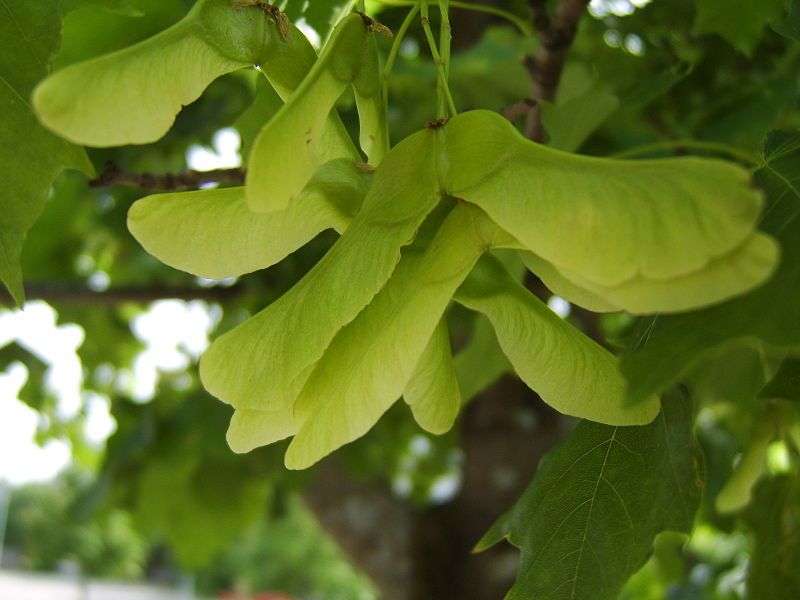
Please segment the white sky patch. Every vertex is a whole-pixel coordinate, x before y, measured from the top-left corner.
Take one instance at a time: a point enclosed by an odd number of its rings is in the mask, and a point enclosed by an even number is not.
[[[39,419],[38,413],[16,398],[27,377],[26,368],[18,363],[10,367],[6,373],[0,373],[0,481],[5,481],[15,486],[30,482],[50,480],[69,464],[71,457],[71,450],[69,445],[63,441],[51,440],[42,447],[33,442]]]
[[[84,330],[75,324],[57,325],[57,312],[43,301],[26,303],[24,310],[0,312],[0,347],[15,341],[48,364],[44,383],[58,399],[56,413],[60,419],[71,419],[83,408],[86,414],[85,433],[87,441],[96,447],[101,447],[117,426],[110,412],[110,400],[104,395],[82,391],[82,365],[76,351],[84,340]],[[135,399],[142,401],[151,399],[155,391],[160,371],[179,371],[187,368],[192,360],[196,360],[208,345],[210,332],[220,317],[220,311],[199,301],[164,300],[152,304],[148,311],[136,317],[132,323],[133,334],[145,344],[145,349],[136,359],[133,373],[123,371],[118,374],[118,380]],[[51,479],[71,462],[71,447],[66,441],[52,440],[41,447],[36,444],[35,435],[41,416],[17,398],[18,394],[27,379],[27,369],[22,364],[13,364],[6,373],[0,372],[0,481],[5,480],[14,485]]]
[[[67,419],[74,417],[81,407],[82,366],[76,351],[84,340],[84,330],[76,324],[57,325],[57,312],[44,301],[33,301],[26,304],[23,310],[8,311],[0,314],[0,348],[14,340],[49,365],[45,378],[46,388],[57,395],[59,401],[57,413],[60,418]]]
[[[112,416],[110,410],[110,401],[107,396],[98,394],[89,391],[86,395],[86,409],[87,415],[84,430],[84,434],[87,441],[92,445],[99,448],[103,446],[110,435],[113,434],[117,427],[116,422]]]
[[[242,160],[240,152],[241,140],[237,131],[232,128],[225,128],[216,132],[212,139],[213,150],[199,145],[191,145],[187,151],[186,161],[191,169],[201,171],[229,168],[236,168],[241,166]]]
[[[601,18],[611,15],[623,17],[632,14],[637,8],[641,8],[649,4],[653,0],[592,0],[589,7],[589,11],[594,17]]]
[[[435,503],[440,504],[448,501],[455,497],[461,486],[462,480],[460,472],[451,472],[437,479],[430,489],[429,494],[429,499]]]
[[[295,22],[295,26],[300,30],[317,51],[321,46],[322,41],[320,35],[312,26],[308,24],[304,17],[302,17]]]
[[[186,302],[179,300],[162,300],[152,304],[149,310],[133,320],[131,327],[134,335],[147,346],[135,359],[132,373],[121,373],[120,383],[135,400],[142,402],[148,401],[154,397],[159,377],[159,371],[176,372],[186,369],[192,360],[197,360],[209,343],[209,335],[215,325],[218,318],[204,302],[196,301]]]
[[[552,295],[548,301],[548,307],[561,318],[566,318],[571,313],[571,306],[569,302],[560,296]]]
[[[57,398],[56,416],[65,420],[75,417],[81,408],[82,364],[76,352],[84,339],[84,330],[75,324],[57,325],[57,312],[45,302],[35,301],[26,304],[22,310],[0,312],[0,347],[15,341],[47,364],[44,384]],[[16,485],[32,481],[47,481],[69,464],[71,456],[70,444],[59,440],[50,440],[42,447],[35,443],[34,438],[40,418],[39,414],[17,398],[19,391],[27,380],[27,369],[22,364],[14,364],[5,375],[0,375],[0,478]]]

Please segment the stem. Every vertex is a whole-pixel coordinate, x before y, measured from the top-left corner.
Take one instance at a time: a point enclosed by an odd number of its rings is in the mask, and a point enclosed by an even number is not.
[[[689,149],[705,150],[722,154],[726,154],[748,164],[757,165],[761,162],[758,158],[746,152],[724,144],[713,142],[702,141],[687,139],[680,139],[678,140],[669,140],[640,146],[615,153],[610,155],[609,158],[621,159],[666,150],[671,150],[684,148]]]
[[[430,48],[431,54],[436,65],[438,77],[437,94],[441,94],[444,97],[437,102],[438,107],[437,112],[437,118],[440,119],[447,117],[445,108],[449,108],[451,116],[455,116],[458,112],[449,89],[448,83],[443,61],[437,47],[430,25],[428,6],[428,0],[421,0],[421,20],[424,32]]]
[[[171,191],[197,189],[204,184],[213,183],[227,183],[243,185],[245,177],[244,170],[237,168],[206,171],[198,171],[190,170],[179,173],[154,174],[150,173],[131,173],[120,170],[113,162],[108,162],[99,177],[88,182],[90,187],[103,187],[111,185],[128,185],[151,191]]]
[[[449,80],[450,64],[450,50],[452,38],[451,28],[449,18],[449,11],[448,0],[439,0],[440,18],[440,31],[439,46],[441,55],[442,65],[444,72],[444,81],[443,85],[446,85]],[[441,114],[445,112],[445,107],[443,104],[440,110]]]
[[[366,11],[365,0],[358,0],[357,3],[358,10],[363,13],[367,12]]]
[[[449,5],[453,8],[482,13],[489,14],[505,19],[518,28],[523,35],[527,36],[532,35],[533,30],[525,20],[508,11],[492,6],[468,3],[458,0],[450,0]],[[381,4],[392,7],[399,7],[412,6],[418,3],[414,0],[375,0]],[[432,2],[439,3],[439,0],[432,0]]]
[[[449,0],[439,0],[440,16],[441,20],[440,25],[440,40],[439,44],[446,78],[449,82],[452,33],[449,17]]]
[[[417,0],[413,4],[411,9],[402,23],[395,37],[384,67],[382,85],[383,89],[384,109],[388,119],[388,109],[389,85],[394,64],[398,55],[399,49],[406,34],[420,9],[420,2]]]

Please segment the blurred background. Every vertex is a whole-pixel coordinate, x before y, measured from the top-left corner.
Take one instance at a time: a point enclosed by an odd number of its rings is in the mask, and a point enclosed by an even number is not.
[[[470,400],[455,430],[436,439],[418,429],[404,406],[396,405],[370,433],[309,472],[289,472],[282,467],[283,443],[237,457],[224,443],[230,409],[204,392],[197,378],[196,361],[211,339],[263,308],[298,280],[336,239],[330,231],[274,267],[238,280],[203,281],[164,266],[143,251],[126,231],[126,210],[146,191],[128,186],[88,187],[85,176],[67,171],[55,181],[45,213],[28,236],[23,261],[29,300],[23,309],[0,308],[0,599],[53,598],[240,598],[326,600],[500,598],[515,576],[517,552],[506,545],[472,556],[471,547],[528,483],[542,454],[573,426],[510,376],[490,331],[465,310],[454,308],[451,322],[463,396]],[[734,52],[721,38],[693,35],[694,0],[593,0],[573,49],[550,123],[551,142],[602,156],[664,139],[692,138],[728,144],[755,154],[768,129],[797,126],[798,51],[776,34],[766,35],[749,56]],[[98,173],[109,160],[126,172],[171,173],[237,167],[269,110],[255,102],[258,74],[254,68],[221,77],[181,113],[169,135],[153,145],[89,151]],[[753,540],[733,518],[718,516],[707,502],[691,538],[660,536],[655,556],[626,587],[625,599],[739,599]],[[477,107],[506,112],[531,92],[523,59],[537,44],[507,21],[490,14],[453,10],[452,90],[460,110]],[[86,7],[68,14],[56,68],[132,44],[176,23],[194,3],[190,0],[130,0],[136,15]],[[699,435],[710,456],[724,464],[708,488],[718,490],[746,441],[747,428],[737,426],[737,375],[755,363],[745,350],[722,355],[696,379],[696,393],[702,398],[704,378],[731,378],[731,398],[713,400],[728,409],[701,413]],[[391,128],[394,142],[422,126],[433,115],[435,71],[416,26],[402,44],[392,83]],[[612,346],[642,325],[618,314],[600,320],[538,289],[557,313]],[[344,1],[290,2],[285,7],[315,44],[324,40]],[[368,11],[396,32],[407,10],[370,2]],[[593,119],[590,138],[570,139],[569,124],[577,119]],[[526,16],[525,0],[488,1],[484,2]],[[356,128],[352,99],[345,96],[339,108],[348,127]],[[781,448],[770,452],[771,470],[781,470]]]

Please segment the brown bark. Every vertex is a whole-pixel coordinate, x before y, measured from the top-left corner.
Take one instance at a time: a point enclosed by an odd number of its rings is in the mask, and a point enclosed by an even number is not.
[[[461,445],[464,455],[463,484],[457,496],[448,503],[421,510],[413,508],[393,496],[385,484],[353,481],[333,458],[319,466],[305,499],[325,530],[332,535],[351,559],[376,584],[383,600],[499,600],[511,586],[516,574],[519,551],[505,543],[482,553],[472,554],[471,549],[496,519],[511,506],[530,481],[541,457],[564,433],[564,420],[516,378],[505,377],[466,407],[460,419]]]
[[[125,185],[137,187],[149,191],[172,191],[198,189],[203,185],[211,183],[230,183],[240,185],[244,183],[245,171],[237,168],[202,171],[187,170],[176,174],[129,173],[122,170],[112,162],[108,162],[99,177],[89,182],[89,187],[103,187],[111,185]]]
[[[544,0],[530,0],[533,13],[533,24],[541,43],[535,55],[527,57],[526,64],[533,82],[532,99],[536,101],[553,101],[559,84],[567,54],[577,32],[578,24],[590,0],[560,0],[551,18],[547,14]],[[544,131],[541,118],[541,105],[537,103],[532,106],[528,114],[526,133],[530,139],[540,142],[544,141]]]

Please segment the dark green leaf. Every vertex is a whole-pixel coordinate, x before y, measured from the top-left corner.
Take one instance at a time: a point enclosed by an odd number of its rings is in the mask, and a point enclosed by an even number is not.
[[[336,21],[337,17],[341,16],[342,12],[347,4],[349,4],[349,0],[330,0],[326,2],[310,2],[304,13],[305,20],[310,26],[314,28],[323,40],[327,37]]]
[[[629,401],[637,402],[666,389],[679,379],[703,356],[714,349],[728,343],[754,337],[777,346],[800,345],[800,242],[800,134],[776,132],[766,138],[764,153],[765,165],[755,173],[756,180],[767,196],[761,228],[777,237],[782,247],[781,265],[769,282],[748,295],[699,311],[679,315],[657,317],[653,327],[634,349],[622,358],[621,368],[629,381]]]
[[[259,76],[256,81],[255,94],[252,104],[242,113],[233,126],[239,131],[241,138],[241,153],[244,161],[246,160],[258,134],[265,123],[277,113],[283,105],[282,100],[265,78]]]
[[[793,357],[787,357],[782,363],[774,377],[761,391],[759,396],[763,398],[780,398],[797,401],[800,400],[800,359]]]
[[[786,20],[782,23],[774,27],[774,30],[784,36],[796,41],[800,41],[800,1],[796,0],[793,0]]]
[[[83,150],[66,142],[44,129],[37,121],[30,106],[30,93],[37,82],[47,74],[50,62],[58,47],[61,30],[61,19],[69,2],[54,1],[24,2],[17,0],[0,0],[0,159],[5,173],[0,195],[0,279],[9,290],[17,304],[24,300],[21,269],[19,262],[25,235],[41,213],[51,184],[57,175],[65,168],[76,168],[91,174],[92,168]]]
[[[35,410],[44,413],[55,404],[54,400],[43,384],[48,365],[37,356],[16,343],[12,343],[0,348],[0,372],[4,370],[11,364],[17,362],[23,364],[28,372],[27,380],[16,396]]]
[[[615,600],[627,579],[644,564],[653,551],[653,539],[663,530],[690,532],[704,480],[701,452],[692,433],[692,408],[687,398],[676,395],[665,400],[662,414],[650,425],[638,427],[611,427],[583,420],[568,438],[545,456],[535,478],[516,505],[496,523],[479,544],[482,549],[504,537],[522,549],[522,560],[517,581],[507,597],[514,600],[548,599],[553,600],[570,599]]]
[[[585,69],[573,69],[567,71],[559,87],[559,93],[555,102],[542,102],[542,121],[548,135],[548,145],[557,149],[573,152],[580,148],[584,141],[612,114],[620,107],[619,100],[605,84],[597,79],[597,75]]]
[[[695,27],[696,33],[717,33],[742,52],[749,55],[757,44],[764,28],[769,22],[775,20],[783,11],[784,0],[740,0],[733,5],[729,0],[698,0]]]
[[[798,487],[799,480],[795,473],[763,481],[757,486],[751,508],[745,516],[755,533],[755,549],[750,565],[747,581],[749,592],[748,597],[760,600],[783,600],[800,597],[800,497]]]
[[[463,401],[467,402],[487,388],[504,374],[513,372],[513,368],[500,347],[495,333],[490,321],[484,315],[479,315],[475,322],[471,338],[464,348],[454,358],[454,366]]]

